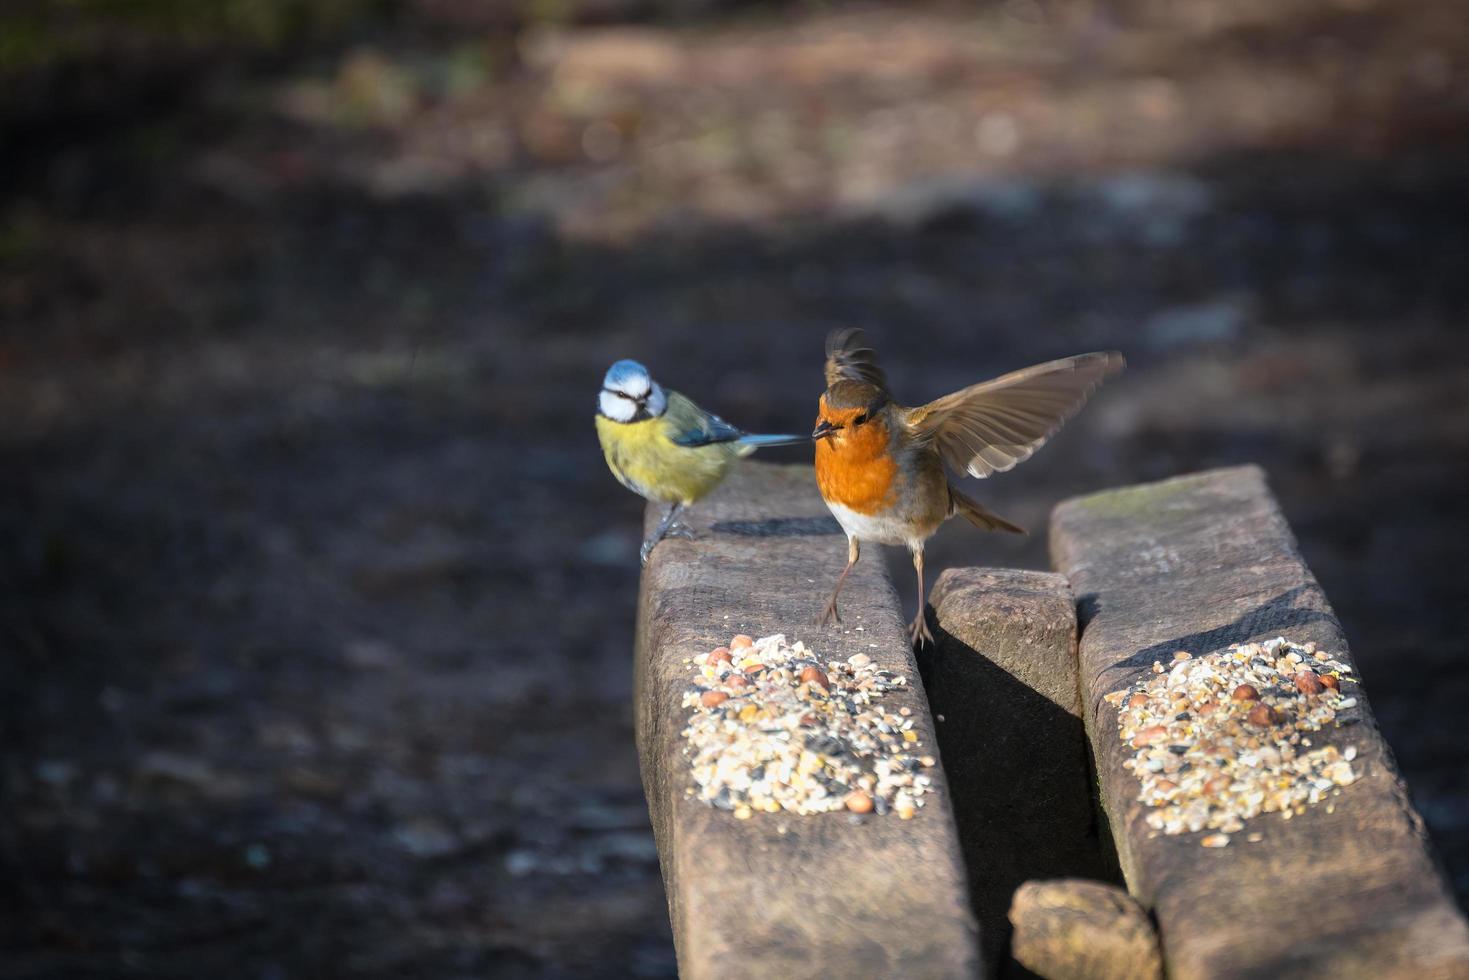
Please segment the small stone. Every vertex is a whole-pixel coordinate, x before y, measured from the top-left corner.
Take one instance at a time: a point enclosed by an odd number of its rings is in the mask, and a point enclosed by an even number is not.
[[[1339,691],[1340,687],[1340,682],[1338,676],[1331,674],[1319,675],[1319,680],[1323,686],[1334,691]]]
[[[741,689],[749,687],[752,684],[749,678],[743,674],[738,672],[732,672],[723,679],[723,683],[727,686],[734,689]]]
[[[854,813],[863,814],[871,812],[874,808],[874,803],[872,797],[863,791],[855,791],[844,797],[844,803],[847,809]]]
[[[1177,662],[1190,660],[1192,656],[1188,651],[1178,650],[1173,655],[1173,660]]]
[[[1138,709],[1144,707],[1149,703],[1149,699],[1147,695],[1142,693],[1138,693],[1133,695],[1128,701],[1129,708]]]
[[[1200,842],[1203,847],[1210,848],[1222,848],[1227,846],[1230,841],[1230,837],[1226,834],[1219,833],[1206,836]]]
[[[731,651],[739,650],[753,646],[753,638],[744,634],[740,634],[733,637],[730,642],[729,647]]]
[[[1341,699],[1335,706],[1340,710],[1344,710],[1352,708],[1356,706],[1358,702],[1355,697]]]
[[[1239,684],[1233,691],[1231,696],[1234,701],[1255,701],[1259,699],[1259,692],[1254,686],[1247,684]]]
[[[706,661],[710,665],[722,662],[728,663],[732,662],[732,654],[730,648],[721,646],[715,649],[708,654]]]
[[[1195,709],[1197,714],[1201,716],[1207,716],[1212,714],[1218,709],[1218,703],[1212,700],[1208,700],[1203,702]]]
[[[1232,781],[1230,777],[1220,774],[1211,778],[1204,784],[1203,789],[1204,793],[1208,795],[1216,795],[1223,792],[1228,789]]]
[[[850,666],[859,668],[871,664],[871,658],[868,654],[858,653],[848,658],[847,662]]]
[[[700,700],[702,705],[706,708],[716,708],[728,699],[728,695],[722,691],[710,690],[704,692],[701,696]]]
[[[1324,689],[1321,679],[1313,670],[1303,670],[1294,675],[1293,681],[1298,691],[1307,696],[1315,696],[1320,694]]]
[[[1250,724],[1257,727],[1269,727],[1276,724],[1279,720],[1277,712],[1268,705],[1258,704],[1251,709],[1246,717],[1246,721]]]
[[[830,690],[830,683],[827,674],[819,668],[814,666],[806,666],[799,675],[799,681],[802,683],[813,683],[824,689]]]

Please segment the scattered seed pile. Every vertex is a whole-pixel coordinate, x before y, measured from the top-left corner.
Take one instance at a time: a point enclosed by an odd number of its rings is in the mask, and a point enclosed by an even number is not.
[[[912,817],[931,788],[931,778],[922,771],[936,764],[931,756],[915,755],[922,747],[907,706],[890,713],[878,704],[888,692],[906,687],[907,678],[875,667],[865,653],[824,664],[800,642],[788,646],[783,634],[755,640],[739,634],[729,644],[688,661],[702,676],[686,694],[682,706],[694,709],[685,732],[695,786],[687,792],[744,820],[758,812],[804,814],[846,810],[857,814],[894,812],[904,820]]]
[[[1279,637],[1265,642],[1239,645],[1197,659],[1180,650],[1170,666],[1155,662],[1152,678],[1106,697],[1119,711],[1119,737],[1137,752],[1124,763],[1142,783],[1138,801],[1154,809],[1146,815],[1149,826],[1165,835],[1214,830],[1200,841],[1204,847],[1222,847],[1256,814],[1278,812],[1286,819],[1304,812],[1304,808],[1335,796],[1357,779],[1351,765],[1356,748],[1314,747],[1310,734],[1331,723],[1341,727],[1356,722],[1357,699],[1340,691],[1351,669],[1310,644],[1301,646]],[[1262,835],[1252,832],[1246,840],[1258,841]]]

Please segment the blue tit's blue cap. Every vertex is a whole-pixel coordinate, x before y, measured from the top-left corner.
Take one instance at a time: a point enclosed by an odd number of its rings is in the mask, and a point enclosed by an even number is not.
[[[616,361],[609,369],[604,378],[603,387],[616,390],[645,390],[651,385],[651,377],[647,369],[639,362],[629,359]]]

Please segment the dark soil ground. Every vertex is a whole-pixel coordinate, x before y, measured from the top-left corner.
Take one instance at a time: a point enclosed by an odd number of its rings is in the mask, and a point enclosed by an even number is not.
[[[1030,2],[908,9],[589,3],[563,21],[521,22],[493,3],[384,3],[300,33],[188,37],[127,24],[8,68],[0,99],[0,706],[1,976],[667,976],[675,966],[631,740],[630,662],[640,505],[604,471],[590,422],[602,370],[627,355],[744,428],[801,431],[812,423],[826,329],[866,326],[900,395],[917,402],[999,372],[1084,349],[1121,348],[1131,367],[1034,461],[972,490],[1036,532],[1018,541],[947,526],[928,563],[1044,566],[1048,508],[1074,493],[1236,462],[1262,463],[1351,638],[1375,706],[1461,898],[1469,897],[1468,647],[1461,633],[1469,520],[1469,43],[1459,10],[1435,0],[1142,3]]]

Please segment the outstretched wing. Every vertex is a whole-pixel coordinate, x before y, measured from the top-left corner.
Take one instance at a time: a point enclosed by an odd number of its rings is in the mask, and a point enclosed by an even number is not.
[[[918,436],[932,441],[949,467],[979,478],[1008,470],[1029,457],[1073,415],[1106,377],[1121,370],[1125,362],[1118,352],[1097,352],[1070,357],[1023,369],[970,387],[909,411],[907,421]]]
[[[825,350],[826,354],[825,377],[828,389],[843,380],[864,382],[883,391],[887,390],[885,375],[878,363],[876,352],[863,344],[863,331],[856,328],[845,328],[832,331],[826,338]]]

